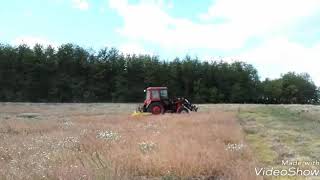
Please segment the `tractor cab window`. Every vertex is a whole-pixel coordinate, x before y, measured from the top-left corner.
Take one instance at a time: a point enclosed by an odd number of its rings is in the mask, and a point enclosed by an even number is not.
[[[150,99],[150,91],[146,91],[146,99]]]
[[[157,90],[152,90],[152,99],[159,99],[160,98],[159,91]]]
[[[168,93],[166,89],[164,90],[160,90],[160,95],[161,99],[168,99]]]

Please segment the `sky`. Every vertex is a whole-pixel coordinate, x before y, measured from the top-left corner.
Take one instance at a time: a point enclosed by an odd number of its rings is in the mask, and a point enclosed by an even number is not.
[[[136,53],[156,55],[165,60],[170,60],[176,57],[182,58],[186,56],[197,57],[203,61],[209,61],[222,59],[228,62],[243,61],[254,65],[257,69],[262,80],[267,77],[274,79],[289,71],[294,71],[298,73],[308,72],[316,85],[320,86],[320,0],[203,0],[199,1],[193,0],[27,0],[2,0],[0,7],[0,43],[15,45],[26,44],[33,46],[37,43],[57,47],[62,44],[69,43],[74,43],[86,48],[99,49],[105,47],[114,47],[125,53]]]

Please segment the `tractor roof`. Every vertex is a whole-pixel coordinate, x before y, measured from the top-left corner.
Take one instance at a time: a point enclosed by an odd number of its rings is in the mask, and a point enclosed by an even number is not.
[[[167,89],[167,87],[148,87],[147,90],[158,90]]]

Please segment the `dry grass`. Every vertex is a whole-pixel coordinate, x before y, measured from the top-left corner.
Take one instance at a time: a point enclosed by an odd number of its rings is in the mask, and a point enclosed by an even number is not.
[[[221,112],[203,112],[186,115],[174,115],[170,114],[157,116],[139,117],[132,117],[126,114],[112,113],[106,113],[106,105],[100,104],[97,109],[90,105],[52,105],[1,104],[0,109],[0,179],[211,179],[242,179],[246,180],[260,178],[254,175],[255,161],[248,147],[243,140],[243,135],[233,113]],[[32,117],[20,113],[31,113]],[[120,105],[128,109],[132,106]],[[114,112],[116,108],[109,108]]]

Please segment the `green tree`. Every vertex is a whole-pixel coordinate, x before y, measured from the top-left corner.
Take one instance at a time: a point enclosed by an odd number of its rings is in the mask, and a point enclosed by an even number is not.
[[[158,56],[142,55],[123,55],[116,49],[103,48],[97,52],[91,49],[86,49],[73,44],[64,44],[56,49],[50,46],[46,47],[39,44],[31,48],[26,45],[13,46],[0,44],[0,101],[62,102],[141,102],[144,97],[143,89],[149,86],[167,86],[169,90],[169,95],[173,97],[184,96],[195,102],[202,103],[290,103],[319,103],[319,90],[315,85],[308,74],[287,73],[278,79],[260,82],[257,71],[252,65],[242,62],[229,63],[222,61],[206,62],[187,56],[182,59],[176,58],[172,60],[162,61]]]
[[[309,75],[305,73],[303,74],[298,74],[291,72],[288,73],[282,76],[283,86],[283,98],[285,99],[285,103],[299,103],[303,104],[308,103],[312,103],[313,99],[317,98],[317,88],[313,82],[312,81]]]

